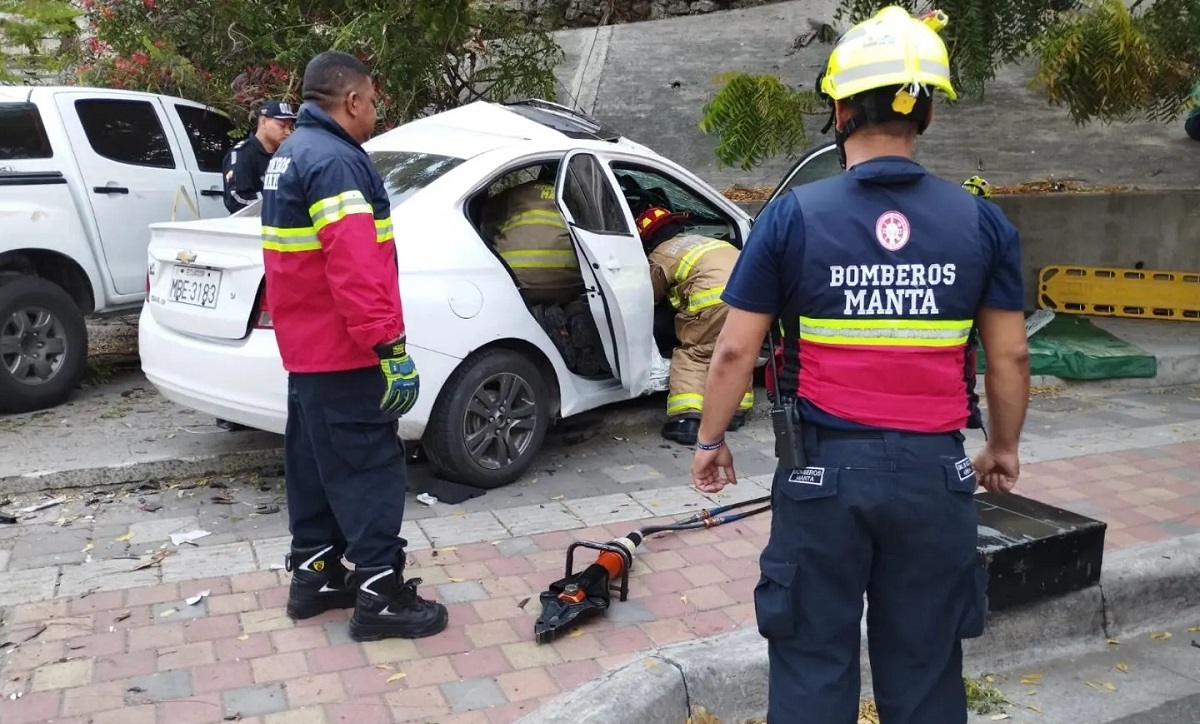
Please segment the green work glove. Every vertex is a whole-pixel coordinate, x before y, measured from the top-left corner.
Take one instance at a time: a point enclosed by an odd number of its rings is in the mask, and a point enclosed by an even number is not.
[[[417,400],[419,393],[419,376],[412,358],[407,354],[405,336],[401,335],[396,341],[375,346],[374,350],[380,359],[380,365],[387,387],[379,408],[389,414],[405,414],[411,410]]]

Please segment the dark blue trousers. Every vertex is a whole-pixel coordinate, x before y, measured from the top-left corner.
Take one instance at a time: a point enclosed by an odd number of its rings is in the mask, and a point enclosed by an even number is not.
[[[808,468],[777,471],[772,488],[772,525],[769,541],[761,556],[762,575],[754,593],[759,632],[769,641],[769,724],[855,724],[860,693],[860,623],[866,594],[869,654],[876,701],[882,724],[964,724],[967,720],[960,640],[981,635],[986,617],[986,571],[976,564],[977,514],[973,497],[976,480],[960,434],[926,435],[883,433],[865,438],[852,434],[805,429]]]
[[[292,545],[297,548],[316,547],[332,544],[345,547],[345,558],[357,567],[382,567],[394,565],[407,542],[399,536],[405,506],[406,464],[403,446],[397,436],[396,417],[384,414],[378,407],[385,390],[381,372],[377,367],[330,373],[288,374],[288,416],[285,434],[285,479]]]

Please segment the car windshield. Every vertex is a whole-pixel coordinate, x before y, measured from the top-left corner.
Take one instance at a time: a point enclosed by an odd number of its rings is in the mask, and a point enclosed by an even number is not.
[[[368,154],[383,179],[392,207],[397,207],[411,196],[432,183],[443,175],[463,162],[461,158],[426,153],[399,151],[375,151]],[[261,217],[261,200],[237,213],[239,217]]]

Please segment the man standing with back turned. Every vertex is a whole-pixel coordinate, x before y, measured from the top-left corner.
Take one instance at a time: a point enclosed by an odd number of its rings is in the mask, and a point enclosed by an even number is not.
[[[947,20],[940,12],[919,20],[891,6],[848,31],[835,46],[818,86],[829,102],[844,173],[799,187],[773,201],[759,216],[722,297],[730,307],[709,374],[693,472],[696,487],[708,493],[736,480],[723,434],[742,397],[766,332],[778,323],[784,347],[774,417],[780,463],[772,487],[773,521],[755,593],[757,626],[769,649],[769,724],[855,724],[859,692],[860,623],[864,592],[874,692],[882,724],[964,724],[967,720],[960,640],[981,635],[986,621],[986,571],[977,565],[976,484],[1000,493],[1011,490],[1019,474],[1018,444],[1027,402],[1029,379],[1018,233],[997,206],[931,174],[913,160],[916,139],[931,121],[933,88],[953,98],[946,48],[936,32]],[[964,453],[962,428],[983,427],[974,391],[976,339],[987,353],[988,441],[973,462]]]
[[[397,437],[397,418],[411,409],[419,393],[417,369],[407,352],[389,200],[384,184],[361,144],[371,137],[376,122],[374,85],[364,65],[348,53],[328,52],[315,56],[306,67],[296,130],[271,159],[265,179],[262,221],[267,300],[288,382],[288,415],[285,436],[285,476],[292,546],[286,565],[293,575],[286,612],[295,619],[309,618],[330,609],[355,607],[349,632],[356,641],[424,637],[440,633],[449,622],[446,607],[417,596],[418,579],[403,580],[406,541],[400,535],[406,491],[404,450]]]

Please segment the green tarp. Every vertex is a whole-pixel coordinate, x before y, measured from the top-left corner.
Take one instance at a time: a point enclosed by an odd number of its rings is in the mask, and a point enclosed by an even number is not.
[[[1125,342],[1097,327],[1086,317],[1058,314],[1053,320],[1030,338],[1031,374],[1058,377],[1063,379],[1090,380],[1120,378],[1150,378],[1156,375],[1156,358],[1135,345]],[[979,348],[977,370],[982,374],[987,370],[983,349]]]

